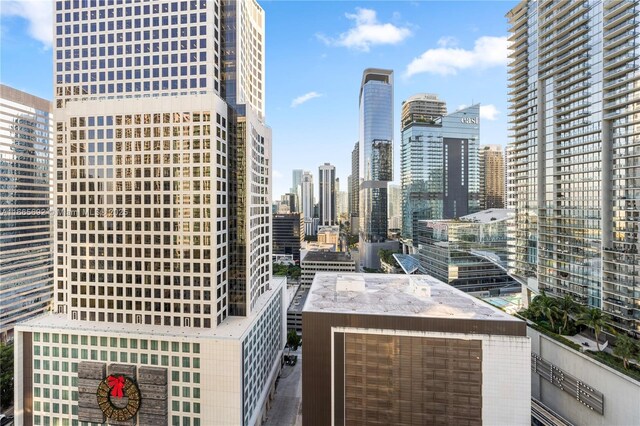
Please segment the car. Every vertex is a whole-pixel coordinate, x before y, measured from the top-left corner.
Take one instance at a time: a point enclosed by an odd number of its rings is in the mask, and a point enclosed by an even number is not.
[[[11,416],[0,415],[0,426],[9,426],[13,425],[14,418],[15,417]]]

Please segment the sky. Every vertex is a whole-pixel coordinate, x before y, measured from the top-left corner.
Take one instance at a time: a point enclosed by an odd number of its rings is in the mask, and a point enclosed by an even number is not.
[[[340,179],[340,189],[346,191],[347,177],[351,172],[351,152],[358,137],[358,98],[363,69],[385,68],[394,70],[394,182],[400,182],[399,152],[401,139],[399,124],[402,101],[417,93],[436,93],[446,102],[449,112],[474,103],[481,103],[480,143],[506,145],[508,136],[507,81],[507,21],[504,15],[519,2],[512,1],[311,1],[258,0],[266,14],[266,120],[273,133],[273,199],[290,190],[293,168],[312,171],[317,192],[318,167],[325,162],[333,164]],[[45,0],[0,0],[0,82],[47,99],[52,99],[52,3]]]

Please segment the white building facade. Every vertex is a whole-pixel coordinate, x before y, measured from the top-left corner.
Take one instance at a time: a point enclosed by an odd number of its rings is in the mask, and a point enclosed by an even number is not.
[[[169,425],[257,424],[265,413],[268,396],[278,372],[285,331],[282,282],[271,280],[271,132],[264,122],[264,12],[258,4],[250,0],[99,4],[55,2],[56,206],[65,213],[56,218],[54,315],[37,318],[16,328],[16,415],[19,424],[67,424],[123,421],[137,425],[150,424],[162,417]],[[129,402],[124,406],[109,378],[121,379],[127,392],[137,386],[138,393],[126,394]],[[106,386],[107,402],[95,401],[101,385]],[[159,381],[149,388],[150,377]]]

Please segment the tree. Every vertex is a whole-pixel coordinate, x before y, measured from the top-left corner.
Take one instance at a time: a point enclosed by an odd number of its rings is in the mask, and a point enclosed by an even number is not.
[[[3,409],[10,407],[13,403],[14,387],[14,371],[13,345],[8,345],[0,342],[0,408]]]
[[[552,298],[546,295],[546,294],[543,290],[540,295],[535,298],[532,303],[532,312],[536,313],[541,316],[548,320],[551,327],[552,331],[556,332],[555,321],[559,313],[556,301]]]
[[[616,340],[616,344],[613,350],[613,354],[623,359],[623,364],[625,369],[628,369],[629,359],[633,358],[636,356],[640,356],[638,344],[636,341],[625,334],[621,334]]]
[[[598,308],[590,308],[592,309],[587,309],[580,313],[578,317],[578,322],[594,330],[595,338],[598,351],[600,351],[599,340],[599,334],[605,329],[611,330],[613,333],[613,329],[608,324],[610,317]]]
[[[301,342],[301,338],[300,337],[294,329],[290,329],[287,335],[287,344],[289,347],[290,351],[293,347],[294,352],[297,349]]]
[[[301,267],[296,265],[293,265],[289,267],[288,272],[288,276],[289,276],[293,279],[299,279],[301,275]]]
[[[385,249],[379,249],[378,254],[379,258],[384,262],[394,267],[400,267],[397,262],[393,256],[394,251]]]
[[[575,314],[578,310],[578,306],[571,296],[565,295],[564,299],[559,299],[557,302],[557,308],[559,312],[562,316],[562,334],[566,334],[569,323],[569,318],[571,314]]]

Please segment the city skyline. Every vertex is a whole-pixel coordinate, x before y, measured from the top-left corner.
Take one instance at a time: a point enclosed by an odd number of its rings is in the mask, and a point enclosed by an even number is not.
[[[480,102],[482,106],[482,141],[507,146],[506,36],[507,24],[504,15],[517,2],[488,2],[466,3],[463,9],[449,2],[300,2],[261,1],[267,17],[266,34],[269,44],[266,50],[266,118],[273,130],[273,198],[290,191],[292,169],[317,170],[318,165],[328,161],[336,166],[336,176],[345,183],[351,170],[349,154],[358,138],[358,88],[363,68],[374,67],[393,69],[396,74],[394,108],[395,126],[394,139],[398,140],[401,103],[411,95],[424,92],[435,93],[448,102],[450,113],[464,105]],[[51,23],[42,1],[36,1],[37,7],[25,7],[30,1],[3,2],[1,21],[3,42],[2,59],[2,83],[47,99],[53,99],[50,31],[41,28]],[[394,183],[399,183],[399,146],[395,145]],[[454,10],[459,24],[453,29],[446,21]],[[34,65],[27,68],[6,65],[17,61]],[[318,117],[331,122],[331,126],[318,126]],[[435,65],[426,69],[421,57],[431,60]],[[290,33],[301,35],[291,40]],[[285,24],[290,30],[281,31]],[[483,85],[476,84],[481,77]]]

